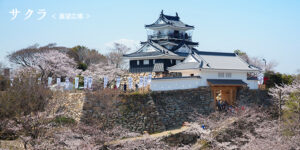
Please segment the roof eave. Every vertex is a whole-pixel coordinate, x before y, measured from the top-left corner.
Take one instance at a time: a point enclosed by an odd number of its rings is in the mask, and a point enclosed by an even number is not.
[[[186,70],[200,70],[200,68],[191,68],[177,69],[169,68],[166,70],[173,71]]]
[[[256,70],[252,69],[254,70],[250,69],[230,69],[216,68],[200,68],[203,70],[218,70],[223,71],[221,70],[232,71],[241,71],[254,72],[258,72],[261,70]]]
[[[145,28],[152,29],[158,29],[168,27],[178,28],[176,29],[180,28],[178,29],[191,30],[195,28],[193,26],[189,26],[181,27],[168,24],[166,24],[159,26],[153,26],[153,24],[151,25],[145,25]]]
[[[139,59],[153,58],[157,58],[160,57],[161,58],[172,59],[176,58],[177,59],[183,59],[186,57],[178,56],[162,55],[157,55],[155,56],[123,56],[123,58],[126,58]]]

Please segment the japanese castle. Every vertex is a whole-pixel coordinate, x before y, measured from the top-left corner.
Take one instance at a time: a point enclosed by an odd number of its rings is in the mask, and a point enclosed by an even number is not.
[[[179,17],[176,12],[176,16],[172,16],[164,15],[162,11],[158,19],[155,23],[148,25],[144,25],[148,33],[148,38],[146,42],[141,42],[142,46],[139,50],[133,53],[124,56],[130,58],[130,72],[134,73],[143,72],[147,72],[166,73],[168,67],[170,67],[180,63],[182,61],[190,54],[195,51],[194,47],[198,46],[198,43],[192,41],[191,32],[188,32],[194,29],[194,27],[181,22]]]
[[[153,23],[145,26],[148,34],[147,37],[147,41],[141,42],[142,46],[140,49],[135,52],[124,55],[124,57],[129,59],[129,72],[134,74],[145,73],[154,73],[157,79],[154,78],[151,84],[151,89],[152,91],[195,88],[200,86],[223,87],[235,87],[230,90],[234,90],[238,87],[247,86],[251,89],[257,89],[258,87],[257,78],[249,77],[249,74],[257,74],[260,70],[244,61],[236,53],[219,52],[201,51],[197,50],[198,42],[192,41],[192,31],[194,30],[194,26],[183,23],[177,13],[175,16],[165,15],[162,10],[158,19]]]

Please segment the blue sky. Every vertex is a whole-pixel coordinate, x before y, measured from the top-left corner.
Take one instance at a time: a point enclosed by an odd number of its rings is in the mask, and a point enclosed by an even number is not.
[[[5,56],[14,51],[37,43],[44,45],[55,42],[59,45],[70,47],[77,45],[84,45],[90,48],[94,48],[103,53],[107,53],[107,45],[112,42],[122,39],[130,44],[146,40],[146,31],[143,25],[153,23],[157,18],[163,8],[165,14],[173,15],[177,12],[183,22],[195,26],[193,33],[193,40],[200,43],[197,49],[208,51],[224,51],[231,52],[236,49],[240,49],[247,52],[251,56],[256,56],[264,58],[268,61],[274,60],[278,62],[277,71],[288,73],[295,73],[300,67],[300,1],[292,0],[281,1],[273,0],[208,0],[204,1],[196,0],[120,0],[107,0],[105,1],[95,0],[0,0],[0,57],[1,61],[5,61]],[[81,13],[91,17],[88,18],[71,20],[63,20],[55,19],[51,17],[54,14],[58,15],[60,13]],[[40,9],[45,9],[47,16],[38,22],[39,15],[35,13]],[[9,12],[16,7],[20,12],[15,20],[11,21],[12,16]],[[24,20],[25,14],[28,9],[34,10],[33,14],[28,20]]]

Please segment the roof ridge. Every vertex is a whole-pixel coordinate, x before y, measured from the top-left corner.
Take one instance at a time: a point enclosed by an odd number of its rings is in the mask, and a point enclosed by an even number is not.
[[[235,55],[235,53],[233,52],[227,52],[213,51],[203,51],[197,50],[199,54],[200,53],[210,53],[223,54],[230,54]]]
[[[201,58],[199,59],[203,59],[201,60],[204,61],[206,63],[207,67],[211,68],[210,64],[202,57],[196,53],[197,56]],[[197,51],[198,51],[198,50],[197,49]]]

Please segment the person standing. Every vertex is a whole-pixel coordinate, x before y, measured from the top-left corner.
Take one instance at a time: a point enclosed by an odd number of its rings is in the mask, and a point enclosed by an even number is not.
[[[127,89],[127,85],[125,84],[124,84],[124,91],[125,93]]]
[[[222,109],[222,105],[221,107],[222,103],[221,105],[222,101],[221,103],[222,99],[222,90],[220,90],[219,93],[216,98],[217,102],[217,106],[219,111],[223,110]]]

